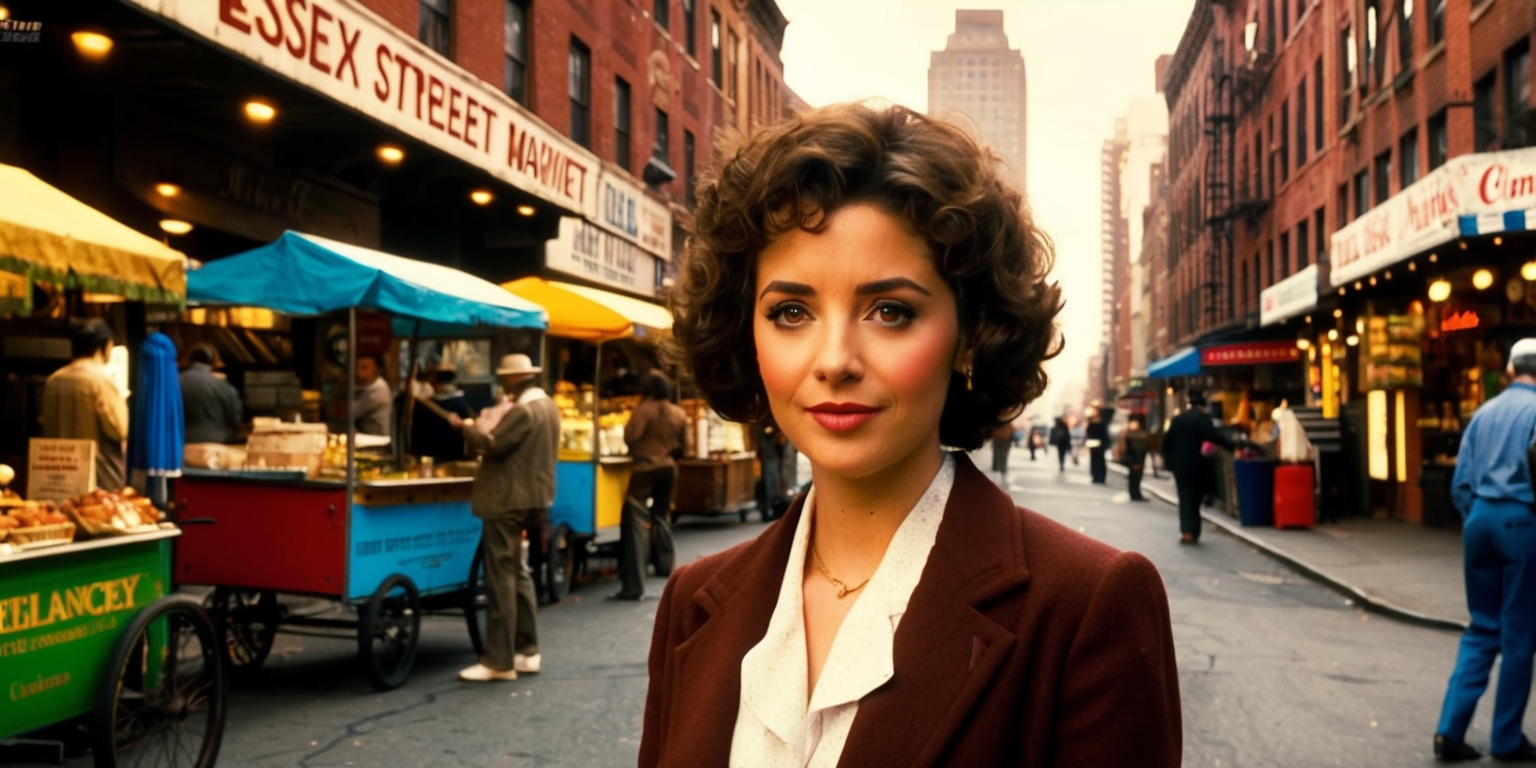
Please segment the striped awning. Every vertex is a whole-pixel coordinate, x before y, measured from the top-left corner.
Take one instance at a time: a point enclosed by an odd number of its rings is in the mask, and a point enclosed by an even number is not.
[[[1509,231],[1518,232],[1536,229],[1536,208],[1512,211],[1476,214],[1463,214],[1458,217],[1459,232],[1463,236],[1473,236],[1493,234]]]

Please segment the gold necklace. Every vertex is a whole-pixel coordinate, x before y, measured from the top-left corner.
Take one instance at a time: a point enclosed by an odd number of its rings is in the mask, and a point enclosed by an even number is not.
[[[810,543],[810,548],[814,561],[823,575],[838,589],[837,597],[840,599],[862,588],[869,582],[869,577],[856,586],[850,587],[844,582],[835,577],[824,563],[816,549],[814,543]]]

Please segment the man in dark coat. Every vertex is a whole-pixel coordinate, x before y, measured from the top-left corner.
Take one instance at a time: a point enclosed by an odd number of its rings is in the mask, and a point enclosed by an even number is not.
[[[1089,450],[1091,483],[1096,484],[1107,484],[1107,469],[1106,452],[1109,448],[1108,424],[1103,411],[1107,410],[1096,405],[1089,409],[1089,419],[1086,429],[1086,444]]]
[[[1233,451],[1238,445],[1216,428],[1206,410],[1206,399],[1202,393],[1192,393],[1189,399],[1189,407],[1172,419],[1162,441],[1162,453],[1164,464],[1174,475],[1179,502],[1181,543],[1188,544],[1198,543],[1201,530],[1200,506],[1204,491],[1202,468],[1202,446],[1208,442]]]

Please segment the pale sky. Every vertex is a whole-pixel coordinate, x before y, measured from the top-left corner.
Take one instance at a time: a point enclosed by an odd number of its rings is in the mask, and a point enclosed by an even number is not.
[[[782,53],[788,85],[812,106],[876,96],[926,112],[929,52],[944,49],[957,9],[1003,9],[1010,46],[1023,52],[1028,86],[1028,186],[1037,222],[1056,241],[1056,274],[1068,303],[1059,320],[1067,341],[1064,353],[1051,364],[1052,389],[1085,382],[1087,361],[1100,340],[1100,195],[1099,162],[1101,146],[1132,97],[1155,94],[1153,66],[1158,54],[1175,52],[1195,0],[995,0],[991,2],[953,2],[949,0],[776,0],[790,22]],[[1057,412],[1056,392],[1050,392],[1030,411]]]

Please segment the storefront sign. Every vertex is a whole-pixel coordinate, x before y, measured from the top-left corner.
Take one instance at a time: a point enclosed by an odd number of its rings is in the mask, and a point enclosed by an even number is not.
[[[135,615],[167,592],[161,573],[167,572],[160,542],[147,542],[72,554],[65,552],[0,568],[0,721],[9,732],[24,731],[75,716],[93,707],[108,658]]]
[[[619,238],[589,222],[572,217],[561,219],[559,237],[546,243],[546,267],[551,270],[577,276],[631,293],[647,296],[655,296],[657,259],[631,242]]]
[[[1453,312],[1442,317],[1440,324],[1440,331],[1447,332],[1475,329],[1481,325],[1479,315],[1472,309],[1459,312]]]
[[[1271,364],[1280,363],[1292,363],[1300,360],[1300,351],[1293,341],[1272,341],[1207,346],[1200,348],[1200,362],[1202,367],[1211,366]]]
[[[1337,288],[1456,238],[1459,233],[1458,216],[1470,214],[1496,214],[1536,206],[1536,147],[1502,152],[1471,154],[1454,158],[1332,235],[1330,281]]]
[[[605,169],[599,181],[600,215],[598,222],[604,229],[638,245],[662,260],[670,260],[672,245],[672,217],[667,205],[647,195],[643,189],[622,175]]]
[[[1261,326],[1280,322],[1315,308],[1318,300],[1317,285],[1317,264],[1312,264],[1261,292]]]
[[[598,213],[597,192],[598,160],[594,155],[548,126],[509,97],[438,55],[414,38],[386,22],[354,0],[208,0],[200,2],[177,0],[128,0],[176,22],[213,43],[259,63],[282,76],[313,89],[346,106],[484,170],[502,180],[567,210],[594,219]]]
[[[30,440],[27,480],[27,498],[42,501],[62,501],[83,495],[96,488],[95,463],[97,444],[92,440],[57,439],[35,438]]]

